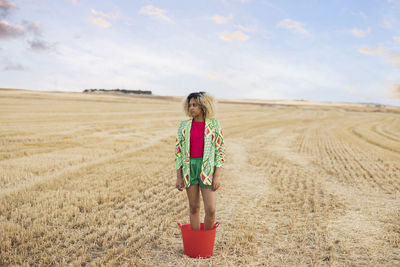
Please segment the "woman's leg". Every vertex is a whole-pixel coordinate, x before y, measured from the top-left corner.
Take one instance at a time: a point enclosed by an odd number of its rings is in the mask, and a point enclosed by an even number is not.
[[[190,220],[191,228],[194,230],[200,230],[200,200],[199,185],[193,185],[186,189],[186,190],[189,202],[190,214]]]
[[[216,201],[216,196],[215,192],[210,189],[212,188],[205,188],[201,187],[200,186],[203,199],[205,212],[204,225],[204,229],[207,230],[211,229],[213,227],[215,219]]]

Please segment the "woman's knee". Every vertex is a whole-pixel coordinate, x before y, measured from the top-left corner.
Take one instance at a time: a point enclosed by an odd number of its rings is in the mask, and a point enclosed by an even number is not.
[[[191,214],[195,214],[199,213],[200,209],[200,203],[190,203],[190,212]]]
[[[216,210],[214,206],[207,206],[209,207],[205,207],[205,215],[208,217],[215,217],[215,214]]]

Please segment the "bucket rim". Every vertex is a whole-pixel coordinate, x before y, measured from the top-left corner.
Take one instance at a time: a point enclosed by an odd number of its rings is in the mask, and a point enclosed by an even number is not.
[[[217,227],[222,223],[220,222],[215,222],[212,228],[208,230],[200,230],[203,231],[212,231],[216,229],[217,229]],[[181,230],[183,230],[183,226],[186,225],[191,225],[189,224],[182,224],[178,222],[177,223]]]

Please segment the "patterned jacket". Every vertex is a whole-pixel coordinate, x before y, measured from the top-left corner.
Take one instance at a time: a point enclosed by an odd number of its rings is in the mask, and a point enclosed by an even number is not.
[[[225,151],[222,129],[221,128],[218,120],[213,118],[205,119],[204,142],[203,160],[202,164],[200,177],[203,184],[208,185],[212,185],[213,174],[215,170],[215,167],[222,167],[224,163]],[[192,118],[181,122],[178,129],[176,141],[175,158],[176,167],[177,171],[182,166],[182,174],[186,187],[190,187],[190,132],[192,124]]]

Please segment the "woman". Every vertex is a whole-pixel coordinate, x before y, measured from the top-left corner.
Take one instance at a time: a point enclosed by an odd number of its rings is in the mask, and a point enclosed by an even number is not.
[[[215,192],[220,186],[219,178],[222,166],[224,162],[225,151],[222,131],[218,120],[214,119],[214,98],[210,95],[204,92],[196,92],[188,95],[184,102],[184,108],[185,112],[191,119],[182,121],[179,126],[176,140],[175,159],[177,174],[176,188],[181,191],[185,188],[187,194],[190,210],[190,223],[193,230],[200,230],[200,190],[202,195],[205,209],[204,228],[206,231],[213,227],[215,219],[216,199]]]

